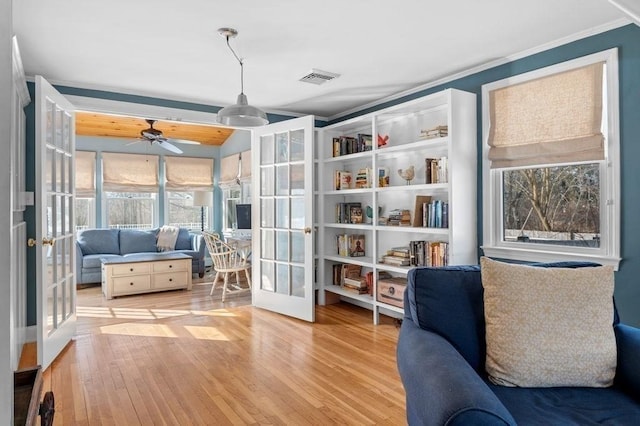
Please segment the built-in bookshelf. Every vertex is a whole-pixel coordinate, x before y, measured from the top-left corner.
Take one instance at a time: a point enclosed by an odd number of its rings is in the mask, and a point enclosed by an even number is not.
[[[323,305],[340,299],[372,309],[376,324],[380,313],[400,317],[404,311],[395,300],[377,296],[380,291],[388,291],[389,283],[401,282],[411,268],[423,264],[477,264],[476,211],[476,95],[450,88],[444,91],[351,119],[320,129],[317,135],[317,220],[318,232],[316,241],[318,302]]]

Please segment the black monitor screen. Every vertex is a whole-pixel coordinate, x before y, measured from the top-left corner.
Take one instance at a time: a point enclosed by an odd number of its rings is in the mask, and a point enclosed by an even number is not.
[[[251,229],[251,204],[236,204],[237,229]]]

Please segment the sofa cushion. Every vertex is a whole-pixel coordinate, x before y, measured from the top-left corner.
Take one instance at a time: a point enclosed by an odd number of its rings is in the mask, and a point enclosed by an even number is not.
[[[154,232],[150,230],[121,230],[119,239],[120,247],[120,254],[125,255],[125,254],[143,252],[157,252],[156,240],[156,236]]]
[[[481,262],[486,330],[486,369],[491,381],[497,384],[508,386],[536,387],[579,386],[605,387],[612,385],[616,367],[616,344],[612,321],[614,316],[613,297],[613,268],[609,266],[584,269],[552,268],[542,268],[494,261],[483,257]]]
[[[87,269],[93,269],[95,268],[100,269],[102,265],[102,259],[107,259],[118,258],[122,257],[120,255],[108,254],[94,254],[92,255],[87,255],[83,257],[82,262],[82,268],[86,270]]]
[[[413,268],[408,274],[408,295],[409,309],[413,322],[421,328],[435,332],[446,338],[476,371],[483,371],[485,354],[484,349],[484,318],[482,296],[483,292],[479,266],[449,266],[440,268],[424,267]],[[450,308],[455,305],[455,309]]]
[[[617,387],[602,388],[569,387],[547,388],[530,388],[508,387],[489,384],[490,388],[511,414],[518,425],[604,425],[630,425],[637,424],[640,417],[640,405],[634,399]]]
[[[119,234],[120,230],[116,229],[89,229],[78,232],[77,241],[82,251],[82,255],[95,254],[120,254],[119,239]]]
[[[192,248],[191,235],[188,229],[184,228],[180,228],[179,232],[174,249],[177,250],[191,250]]]

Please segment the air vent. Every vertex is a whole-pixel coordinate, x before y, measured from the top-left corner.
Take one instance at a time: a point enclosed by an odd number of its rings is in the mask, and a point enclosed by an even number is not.
[[[323,84],[331,80],[340,76],[341,75],[329,72],[316,69],[312,69],[310,73],[302,77],[299,81],[319,85]]]

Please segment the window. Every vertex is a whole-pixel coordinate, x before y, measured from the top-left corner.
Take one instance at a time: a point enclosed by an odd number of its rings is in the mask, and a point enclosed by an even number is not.
[[[146,229],[154,227],[157,222],[157,205],[159,157],[154,155],[146,155],[111,153],[102,153],[103,165],[103,185],[107,226],[111,228]]]
[[[167,193],[167,204],[168,202],[166,221],[168,225],[186,228],[192,230],[197,230],[208,229],[210,225],[210,207],[211,203],[198,203],[194,196],[194,192],[181,192],[171,191]],[[212,192],[204,192],[208,197],[212,200]]]
[[[140,193],[130,192],[106,192],[105,196],[107,216],[107,225],[109,228],[130,229],[149,229],[154,227],[156,213],[155,210],[157,194],[144,192]]]
[[[75,191],[76,195],[75,202],[75,216],[76,230],[81,230],[95,227],[95,220],[96,216],[95,207],[95,172],[96,152],[76,151],[75,162]]]
[[[613,49],[489,84],[483,86],[483,142],[484,253],[489,256],[509,259],[531,261],[585,260],[618,266],[619,261],[619,164],[617,51]]]
[[[236,204],[251,204],[251,150],[221,158],[221,167],[220,186],[222,190],[223,206],[223,220],[222,229],[227,231],[237,229]]]

